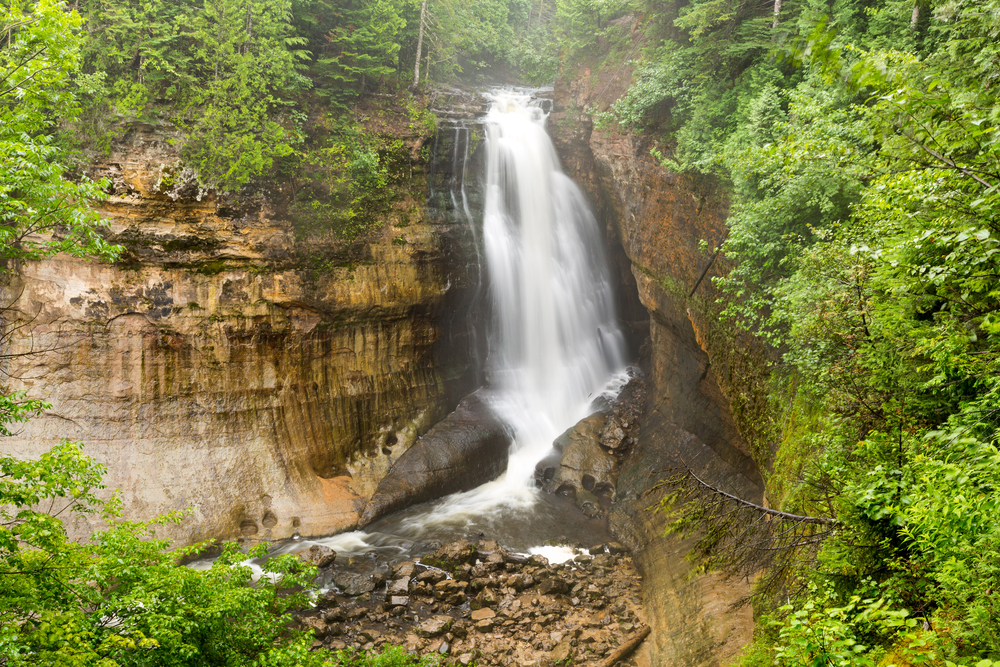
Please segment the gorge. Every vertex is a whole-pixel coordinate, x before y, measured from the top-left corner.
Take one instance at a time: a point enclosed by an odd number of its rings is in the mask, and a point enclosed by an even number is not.
[[[0,9],[0,666],[430,667],[434,665],[815,665],[995,667],[1000,664],[1000,419],[1000,140],[998,0],[743,3],[723,0],[121,0],[14,0]]]
[[[63,437],[80,440],[108,469],[108,487],[121,489],[128,514],[137,518],[191,508],[194,514],[163,535],[180,543],[240,537],[251,541],[330,535],[382,516],[371,512],[394,468],[486,369],[491,388],[471,423],[483,429],[484,410],[503,416],[490,448],[471,451],[486,476],[471,474],[468,460],[420,486],[392,510],[484,482],[506,467],[501,479],[407,520],[411,534],[383,536],[371,548],[405,540],[457,537],[484,529],[490,538],[520,549],[543,545],[546,522],[527,530],[510,525],[511,513],[528,523],[538,496],[531,475],[558,435],[581,418],[614,371],[624,372],[625,341],[615,322],[612,290],[623,296],[634,348],[651,322],[651,409],[622,468],[610,515],[611,528],[634,553],[647,579],[646,608],[659,627],[676,628],[677,619],[699,615],[709,626],[653,633],[657,662],[690,653],[697,664],[713,664],[746,641],[747,619],[734,621],[744,634],[733,633],[718,605],[727,599],[713,580],[690,583],[675,548],[661,539],[662,522],[647,514],[648,473],[683,461],[753,497],[758,484],[688,315],[658,287],[645,263],[690,282],[695,259],[676,265],[661,253],[665,243],[690,256],[701,228],[686,229],[687,246],[670,237],[641,238],[657,214],[629,189],[639,187],[635,171],[671,201],[680,197],[662,184],[663,175],[624,155],[610,156],[588,137],[567,136],[578,121],[565,111],[564,92],[558,91],[551,127],[582,182],[600,182],[594,195],[607,212],[600,231],[575,185],[562,175],[543,126],[551,93],[532,105],[525,94],[497,92],[486,115],[456,126],[451,146],[442,126],[429,178],[448,193],[449,210],[406,217],[323,273],[295,267],[294,241],[270,200],[234,203],[172,176],[177,157],[155,128],[136,127],[97,174],[111,174],[115,191],[103,210],[134,259],[130,265],[107,267],[67,258],[30,264],[13,290],[16,311],[30,324],[12,337],[12,349],[41,351],[19,359],[7,372],[53,406],[14,437],[8,446],[28,456]],[[470,160],[484,166],[481,215],[472,215],[465,181]],[[422,208],[420,173],[397,209]],[[679,226],[702,223],[696,206],[671,213]],[[616,259],[617,289],[603,268],[605,252]],[[423,447],[447,454],[432,428]],[[488,335],[472,317],[491,310]],[[630,170],[621,176],[594,174],[599,159],[604,169]],[[483,127],[482,144],[469,156],[471,137]],[[483,361],[476,336],[489,340],[489,358]],[[416,472],[450,465],[421,461]],[[489,289],[493,309],[476,303]],[[97,524],[75,524],[72,529],[82,535]],[[463,430],[461,448],[479,437]]]

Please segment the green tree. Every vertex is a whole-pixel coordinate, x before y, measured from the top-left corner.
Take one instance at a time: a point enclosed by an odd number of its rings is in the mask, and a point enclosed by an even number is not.
[[[74,181],[66,176],[66,153],[54,138],[57,122],[73,120],[81,111],[76,97],[65,85],[77,68],[80,56],[79,43],[73,36],[81,22],[78,13],[65,11],[62,2],[41,0],[29,8],[15,1],[0,10],[0,181],[0,245],[4,250],[2,257],[7,268],[15,261],[40,258],[60,252],[114,259],[119,249],[107,243],[100,234],[101,219],[88,205],[88,199],[102,199],[101,185],[84,176]]]

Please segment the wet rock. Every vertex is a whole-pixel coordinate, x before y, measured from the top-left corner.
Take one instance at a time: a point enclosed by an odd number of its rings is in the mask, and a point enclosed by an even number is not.
[[[371,576],[367,575],[348,572],[339,572],[335,576],[333,581],[337,588],[341,590],[344,595],[353,597],[374,591],[376,585]]]
[[[562,452],[559,467],[542,486],[548,492],[569,495],[576,495],[583,491],[597,495],[602,495],[613,499],[617,477],[617,461],[600,447],[599,434],[605,418],[603,414],[598,413],[583,419],[556,439],[553,446]],[[547,470],[542,476],[548,476]]]
[[[450,570],[462,564],[472,563],[476,558],[476,549],[474,545],[468,542],[462,541],[457,541],[444,546],[423,558],[422,562],[441,569]]]
[[[603,511],[601,507],[600,502],[596,495],[586,490],[578,490],[576,494],[575,501],[576,506],[586,515],[592,518],[597,517],[602,515]]]
[[[428,569],[417,575],[416,579],[418,583],[433,585],[447,578],[447,573],[439,569],[435,568],[433,569]]]
[[[319,638],[326,636],[327,632],[327,625],[321,618],[313,616],[301,618],[299,621],[304,628],[312,630],[314,635]]]
[[[539,593],[543,595],[553,595],[566,593],[568,589],[566,582],[561,579],[553,577],[542,579],[538,587]]]
[[[498,601],[498,597],[495,591],[488,587],[481,590],[472,602],[471,605],[474,610],[483,608],[496,606]]]
[[[647,395],[646,378],[639,373],[628,382],[614,402],[610,412],[600,433],[599,442],[601,446],[611,450],[617,455],[622,455],[631,444],[631,433],[645,410]]]
[[[454,621],[452,617],[445,615],[435,615],[421,623],[414,631],[420,637],[429,638],[436,637],[448,631]]]
[[[539,554],[534,554],[529,557],[528,562],[529,565],[537,567],[547,567],[549,564],[547,558]]]
[[[412,578],[416,574],[417,566],[414,561],[405,561],[395,565],[392,570],[392,579]]]
[[[549,654],[549,659],[553,662],[558,664],[568,660],[572,655],[572,647],[570,644],[569,640],[564,640],[556,645]]]
[[[437,424],[400,457],[381,481],[361,516],[358,527],[363,527],[377,519],[399,509],[460,491],[469,490],[495,477],[506,468],[511,437],[506,427],[496,416],[486,402],[484,389],[471,394],[461,401],[453,413]]]
[[[342,609],[337,608],[326,612],[323,616],[324,620],[328,623],[335,623],[344,621],[347,617],[345,611]]]
[[[386,597],[388,598],[394,596],[406,596],[409,591],[409,579],[405,578],[400,578],[388,583]]]
[[[339,603],[336,597],[336,593],[332,591],[328,591],[316,599],[315,603],[315,607],[320,610],[329,609],[338,606]]]
[[[473,611],[472,610],[471,617],[472,621],[477,621],[494,618],[496,614],[492,609],[488,608],[481,608]]]
[[[320,569],[328,567],[334,564],[337,554],[331,548],[321,545],[313,545],[307,551],[298,553],[298,556],[306,562]]]
[[[410,602],[410,598],[407,596],[391,596],[388,600],[389,605],[392,607],[404,607],[408,606]]]
[[[494,619],[484,619],[477,622],[475,626],[477,632],[484,633],[491,632],[494,628]]]

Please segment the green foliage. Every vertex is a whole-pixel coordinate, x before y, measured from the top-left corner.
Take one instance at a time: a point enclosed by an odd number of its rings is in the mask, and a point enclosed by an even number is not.
[[[204,544],[171,551],[168,542],[154,538],[156,526],[183,521],[183,514],[173,514],[146,522],[120,521],[121,503],[115,498],[108,502],[97,499],[103,467],[84,455],[78,443],[62,443],[36,461],[0,457],[0,575],[3,579],[0,608],[3,630],[0,640],[0,658],[6,665],[261,665],[321,664],[319,657],[306,661],[309,637],[286,630],[289,610],[306,602],[300,590],[310,583],[316,572],[300,559],[288,556],[269,560],[264,568],[267,576],[251,587],[251,570],[243,561],[266,554],[265,544],[244,553],[231,542],[209,570],[201,572],[179,565],[179,560],[205,548]],[[88,542],[70,541],[62,522],[76,514],[102,514],[108,527],[95,533]]]
[[[823,536],[815,552],[800,538],[779,565],[799,559],[792,583],[778,594],[762,576],[756,604],[767,616],[742,664],[991,665],[1000,658],[999,589],[1000,487],[995,483],[1000,427],[1000,109],[994,84],[1000,77],[1000,2],[918,2],[868,3],[783,2],[776,26],[771,5],[707,0],[679,6],[640,6],[647,41],[630,91],[596,119],[653,136],[653,156],[671,169],[721,176],[733,197],[724,252],[735,267],[717,283],[723,292],[724,320],[706,328],[713,350],[744,335],[770,347],[774,361],[747,380],[769,395],[763,402],[727,374],[739,365],[736,354],[712,359],[724,379],[733,383],[733,404],[745,435],[772,465],[767,498],[778,508],[794,514],[836,518],[837,529]],[[589,48],[588,33],[598,31],[592,2],[567,3],[565,49]],[[700,555],[710,564],[748,563],[748,557],[712,527]]]
[[[54,139],[56,119],[73,119],[79,112],[77,97],[65,87],[78,68],[79,44],[76,34],[81,22],[78,14],[64,10],[61,2],[41,0],[27,9],[18,3],[10,3],[0,11],[0,179],[0,240],[6,262],[40,258],[60,252],[113,259],[120,249],[105,242],[99,233],[102,221],[87,205],[87,199],[103,199],[102,184],[83,177],[75,182],[66,177],[66,152]]]
[[[289,212],[300,239],[330,237],[349,241],[380,228],[384,223],[394,201],[409,181],[409,152],[400,139],[364,131],[355,125],[345,125],[330,117],[324,120],[324,131],[315,133],[314,143],[302,154],[302,168],[295,184],[294,199]],[[433,122],[426,112],[411,101],[407,107],[407,116],[410,126],[418,135],[426,131]]]

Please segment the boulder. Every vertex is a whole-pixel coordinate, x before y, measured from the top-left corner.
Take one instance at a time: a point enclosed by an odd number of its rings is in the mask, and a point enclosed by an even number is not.
[[[535,476],[547,492],[576,496],[581,491],[614,498],[618,468],[616,460],[601,448],[599,438],[606,417],[601,413],[596,413],[582,420],[558,437],[553,444],[554,450],[561,452],[558,467],[553,467],[554,459],[550,454],[536,466]]]
[[[337,554],[331,548],[321,545],[313,545],[307,550],[298,554],[300,558],[311,565],[321,569],[328,567],[334,564]]]
[[[346,572],[341,572],[336,575],[333,581],[337,588],[340,589],[345,596],[356,596],[371,592],[375,589],[376,585],[371,576],[361,574]]]
[[[409,506],[457,492],[469,490],[496,477],[506,469],[509,447],[512,441],[510,432],[489,406],[488,392],[481,389],[462,400],[451,414],[437,424],[398,459],[380,483],[366,506],[359,522],[359,527],[363,527],[386,515]]]

